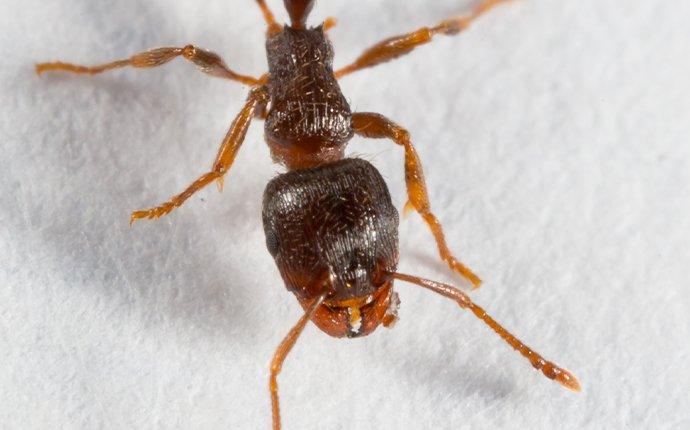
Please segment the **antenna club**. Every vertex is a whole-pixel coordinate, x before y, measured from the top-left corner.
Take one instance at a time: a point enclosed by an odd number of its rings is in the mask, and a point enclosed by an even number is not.
[[[581,386],[579,382],[576,377],[566,370],[564,369],[560,369],[560,373],[553,379],[564,387],[574,392],[581,392]]]

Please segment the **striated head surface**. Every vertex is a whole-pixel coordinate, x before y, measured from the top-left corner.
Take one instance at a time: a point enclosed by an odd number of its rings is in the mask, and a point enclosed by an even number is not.
[[[263,221],[268,249],[274,258],[288,290],[294,293],[300,301],[308,300],[326,292],[325,305],[336,310],[331,316],[336,314],[354,329],[368,324],[364,310],[379,306],[378,314],[381,318],[380,303],[390,300],[390,294],[381,295],[380,290],[385,287],[389,289],[391,282],[387,273],[395,271],[398,260],[398,214],[391,202],[388,190],[378,171],[366,161],[357,159],[347,159],[317,168],[294,171],[279,176],[269,183],[264,194]]]

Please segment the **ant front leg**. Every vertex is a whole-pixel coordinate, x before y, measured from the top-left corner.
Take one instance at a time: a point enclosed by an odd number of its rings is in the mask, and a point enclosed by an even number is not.
[[[412,208],[421,215],[429,227],[435,238],[441,258],[455,271],[471,282],[474,288],[478,288],[481,284],[481,279],[453,256],[447,245],[441,224],[431,210],[421,162],[411,142],[409,132],[382,115],[375,113],[353,113],[352,118],[352,126],[355,132],[362,136],[372,138],[389,138],[399,145],[404,147],[405,153],[405,175],[408,194],[408,200],[405,206],[406,211]]]
[[[223,177],[230,168],[245,137],[250,124],[257,111],[263,109],[268,100],[268,94],[265,87],[255,87],[251,91],[243,108],[234,120],[222,143],[211,171],[201,176],[184,191],[173,197],[169,201],[151,209],[133,212],[131,216],[130,225],[141,218],[155,219],[167,214],[184,203],[190,197],[199,190],[214,181],[218,181],[221,188]]]
[[[229,69],[221,57],[214,53],[191,45],[183,47],[168,47],[154,49],[136,54],[127,59],[119,60],[96,66],[84,66],[61,62],[40,63],[35,66],[36,73],[40,75],[49,71],[61,71],[73,73],[94,75],[107,71],[128,66],[139,68],[150,68],[160,66],[180,56],[193,63],[203,72],[212,76],[234,80],[244,84],[254,86],[260,84],[260,79],[239,74]]]
[[[356,71],[383,63],[408,54],[416,48],[432,41],[433,37],[438,34],[455,35],[466,29],[474,20],[493,7],[509,0],[483,0],[475,6],[469,14],[459,17],[445,20],[433,27],[425,27],[409,33],[388,38],[370,47],[352,63],[335,72],[336,77],[341,77]]]

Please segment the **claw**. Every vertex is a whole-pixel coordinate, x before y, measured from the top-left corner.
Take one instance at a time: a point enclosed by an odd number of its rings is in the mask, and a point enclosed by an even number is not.
[[[135,221],[139,218],[138,213],[139,212],[132,212],[130,218],[129,226],[131,229]]]
[[[176,206],[173,202],[167,202],[155,208],[145,210],[132,212],[130,219],[130,228],[133,224],[133,223],[139,219],[147,218],[148,219],[156,219],[161,217],[171,212]]]

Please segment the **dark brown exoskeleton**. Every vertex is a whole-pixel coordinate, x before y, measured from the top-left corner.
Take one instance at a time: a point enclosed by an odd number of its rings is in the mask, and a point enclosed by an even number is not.
[[[280,175],[269,183],[264,194],[263,219],[267,248],[275,260],[288,289],[295,294],[305,311],[304,315],[280,345],[272,361],[270,385],[273,407],[274,428],[280,428],[280,421],[277,378],[285,358],[309,320],[329,335],[336,337],[356,337],[368,335],[381,324],[389,328],[396,321],[399,302],[398,295],[393,290],[394,278],[416,284],[456,301],[460,307],[469,309],[546,376],[574,391],[581,390],[577,379],[567,371],[546,360],[508,332],[460,290],[452,286],[397,272],[398,252],[398,213],[392,204],[386,184],[376,169],[369,163],[360,159],[344,159],[316,167],[296,170]]]
[[[311,29],[298,29],[287,27],[269,37],[266,46],[269,68],[267,88],[270,96],[270,107],[265,124],[265,135],[274,159],[293,170],[322,164],[342,159],[345,146],[354,134],[351,109],[341,91],[332,69],[333,49],[324,32],[323,26]]]
[[[388,326],[395,320],[398,300],[392,289],[391,273],[395,272],[398,260],[398,213],[392,204],[387,187],[377,170],[369,163],[360,159],[346,159],[313,168],[297,170],[279,176],[269,183],[264,194],[263,220],[267,246],[274,258],[288,289],[296,295],[305,310],[316,297],[324,296],[324,305],[317,309],[311,320],[322,330],[334,337],[357,337],[369,334],[382,322]]]
[[[352,63],[336,71],[332,67],[333,49],[326,33],[336,22],[330,18],[318,27],[306,28],[306,19],[316,0],[284,0],[292,25],[279,26],[264,0],[256,0],[268,25],[266,49],[270,72],[258,78],[235,73],[217,54],[193,46],[160,48],[140,53],[126,59],[91,67],[60,62],[44,63],[35,66],[38,73],[60,70],[76,73],[94,74],[126,66],[146,68],[162,65],[177,57],[182,57],[198,66],[202,72],[251,86],[247,101],[227,132],[211,170],[202,175],[185,190],[157,207],[132,213],[131,220],[160,217],[178,207],[198,190],[215,181],[221,186],[223,178],[233,162],[254,116],[265,119],[265,134],[273,159],[287,167],[289,172],[278,176],[269,183],[264,194],[263,219],[267,247],[274,258],[288,290],[295,295],[306,312],[277,349],[271,365],[270,387],[274,430],[280,428],[277,376],[287,355],[309,320],[334,337],[356,337],[368,335],[381,324],[388,327],[396,320],[399,300],[392,287],[395,279],[416,284],[456,301],[460,307],[470,310],[547,377],[574,391],[580,391],[579,383],[573,375],[537,354],[509,333],[457,288],[397,272],[398,252],[398,214],[392,203],[385,183],[376,169],[364,160],[343,158],[345,146],[354,135],[392,140],[405,150],[405,177],[408,194],[406,209],[413,209],[421,215],[434,235],[441,258],[476,288],[482,281],[455,258],[447,247],[440,223],[431,211],[421,164],[406,130],[380,114],[352,112],[339,87],[338,79],[350,73],[397,58],[430,41],[438,34],[454,35],[467,28],[472,21],[492,7],[507,0],[482,0],[468,15],[443,21],[437,25],[387,39],[371,47]]]

